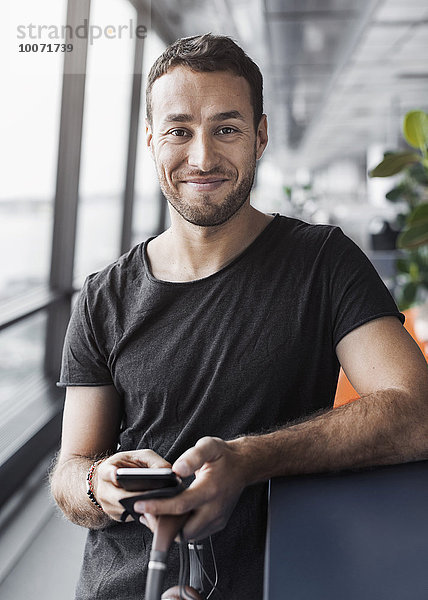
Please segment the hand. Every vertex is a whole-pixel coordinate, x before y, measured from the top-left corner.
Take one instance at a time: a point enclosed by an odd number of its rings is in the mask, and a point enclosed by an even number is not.
[[[100,463],[96,469],[93,480],[93,485],[96,499],[101,505],[105,513],[113,519],[119,521],[124,509],[119,500],[128,497],[136,496],[138,493],[134,491],[127,491],[118,484],[116,474],[119,467],[131,467],[170,468],[171,464],[153,451],[148,449],[125,452],[119,452],[111,456]],[[141,521],[153,530],[156,523],[156,519],[150,515],[147,519],[143,516]],[[128,516],[127,521],[132,520],[132,516]]]
[[[192,540],[202,539],[224,528],[234,508],[245,485],[243,465],[238,446],[213,437],[204,437],[198,441],[194,447],[186,451],[173,465],[173,471],[183,478],[195,474],[195,479],[188,489],[170,499],[139,501],[135,503],[134,509],[146,515],[175,514],[191,513],[183,529],[184,538]]]

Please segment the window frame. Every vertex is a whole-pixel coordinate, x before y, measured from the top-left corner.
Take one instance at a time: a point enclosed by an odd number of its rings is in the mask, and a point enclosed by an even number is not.
[[[0,476],[2,483],[0,494],[0,508],[8,501],[42,460],[58,447],[60,439],[64,391],[57,388],[55,384],[59,373],[64,336],[70,318],[73,294],[78,290],[74,276],[74,261],[76,246],[77,215],[79,204],[79,186],[82,131],[85,97],[86,64],[88,49],[88,39],[73,39],[74,51],[64,54],[64,60],[54,212],[51,245],[51,262],[48,286],[42,286],[8,300],[0,304],[0,332],[44,310],[47,314],[44,370],[28,401],[44,403],[44,410],[42,422],[35,423],[32,432],[26,432],[26,438],[19,448],[0,462]],[[134,58],[124,193],[122,199],[121,239],[118,254],[128,251],[132,243],[132,222],[139,119],[142,90],[142,74],[144,47],[144,38],[135,37]],[[90,24],[90,0],[68,0],[66,23],[74,28],[86,18]],[[137,9],[137,25],[143,24],[151,6],[128,0]]]

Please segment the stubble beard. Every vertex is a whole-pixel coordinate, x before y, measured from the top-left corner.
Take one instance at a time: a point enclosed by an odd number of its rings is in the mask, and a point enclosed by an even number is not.
[[[251,163],[248,167],[243,178],[237,187],[233,189],[226,195],[222,201],[212,201],[210,194],[201,192],[197,204],[186,198],[172,191],[163,174],[158,170],[159,183],[162,191],[169,204],[178,212],[183,219],[192,224],[202,227],[212,227],[222,225],[233,217],[245,203],[249,195],[253,185],[255,175],[256,163],[256,159],[254,155]],[[192,175],[207,176],[210,174],[201,172],[200,174],[192,173]],[[222,171],[221,175],[228,175]],[[215,174],[219,174],[217,170]]]

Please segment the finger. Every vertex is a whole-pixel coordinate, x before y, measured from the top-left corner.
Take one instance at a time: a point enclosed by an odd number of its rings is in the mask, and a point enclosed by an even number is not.
[[[224,443],[220,438],[208,437],[209,436],[199,439],[194,447],[189,449],[180,456],[174,463],[172,467],[177,474],[182,477],[187,477],[193,474],[207,462],[213,462],[219,459],[222,454],[222,447]]]
[[[140,518],[139,520],[154,533],[155,530],[157,525],[157,518],[152,515],[147,514],[143,514]]]
[[[109,458],[108,461],[119,466],[135,466],[159,468],[172,466],[171,464],[158,454],[152,450],[148,449],[141,449],[128,452],[119,452]]]
[[[147,513],[154,515],[170,514],[172,515],[185,514],[197,508],[206,501],[206,491],[195,486],[194,487],[190,486],[190,487],[171,499],[153,499],[141,501],[137,501],[134,505],[134,510],[139,513]]]
[[[141,515],[139,519],[139,522],[143,524],[150,529],[147,519],[146,520],[145,515]]]
[[[119,452],[102,462],[99,467],[99,470],[103,479],[113,483],[116,487],[120,487],[117,482],[116,475],[117,469],[121,467],[138,467],[161,468],[170,468],[171,464],[155,452],[149,449],[143,449],[130,452]]]
[[[151,468],[171,468],[171,463],[166,460],[161,456],[152,450],[148,449],[143,449],[132,452],[135,462],[140,462],[144,466]]]
[[[117,466],[113,464],[105,463],[100,466],[98,472],[98,477],[104,480],[113,483],[117,488],[118,486],[116,476]]]
[[[215,533],[223,529],[226,525],[228,520],[225,515],[221,514],[214,518],[212,511],[212,507],[202,507],[201,509],[191,514],[183,529],[183,535],[186,540],[200,540],[206,538]]]

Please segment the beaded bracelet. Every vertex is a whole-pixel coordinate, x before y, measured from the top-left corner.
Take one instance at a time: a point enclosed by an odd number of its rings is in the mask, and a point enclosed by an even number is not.
[[[105,459],[101,459],[93,463],[90,467],[87,474],[86,479],[86,484],[87,484],[86,488],[87,494],[93,504],[100,510],[104,512],[103,508],[98,502],[95,496],[93,486],[92,480],[96,467]]]

